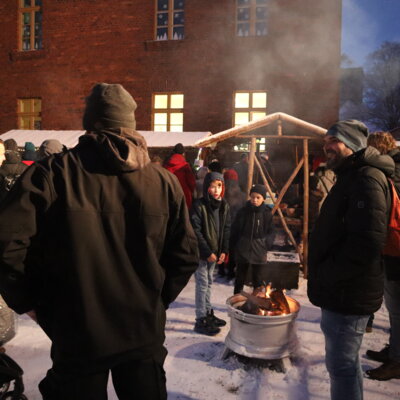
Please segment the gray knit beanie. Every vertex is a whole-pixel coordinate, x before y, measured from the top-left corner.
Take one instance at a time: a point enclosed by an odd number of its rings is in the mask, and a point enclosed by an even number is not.
[[[83,128],[87,131],[93,131],[110,128],[122,128],[122,127],[136,129],[135,112],[137,106],[132,96],[119,84],[115,84],[99,83],[94,86],[90,94],[86,99],[86,107],[83,118]]]
[[[355,152],[367,147],[368,129],[366,125],[359,121],[355,120],[344,120],[336,123],[329,128],[326,134],[327,135],[335,137],[342,142],[349,148]]]

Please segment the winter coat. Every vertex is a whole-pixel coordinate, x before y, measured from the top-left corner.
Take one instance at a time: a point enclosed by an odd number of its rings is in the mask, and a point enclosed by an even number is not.
[[[233,165],[233,169],[237,172],[239,185],[241,189],[243,192],[247,192],[248,174],[248,163],[246,162],[242,161],[238,162]]]
[[[190,166],[186,161],[182,154],[173,154],[166,162],[164,165],[165,168],[172,173],[177,177],[180,183],[184,193],[186,201],[187,206],[190,210],[192,204],[193,194],[196,184],[195,177],[193,172]]]
[[[398,257],[384,256],[386,276],[388,280],[393,280],[400,281],[400,260]],[[400,149],[396,148],[388,153],[389,156],[392,157],[395,163],[395,173],[393,181],[396,188],[398,194],[400,195]]]
[[[238,211],[245,205],[247,196],[244,192],[242,192],[237,181],[233,180],[225,180],[225,195],[224,197],[228,203],[230,209],[231,221],[234,221]]]
[[[182,190],[176,177],[150,162],[143,137],[134,131],[122,128],[121,130],[103,131],[83,135],[76,147],[64,154],[57,154],[37,162],[26,171],[0,209],[0,292],[10,307],[20,314],[35,309],[39,324],[53,341],[52,356],[55,362],[92,362],[113,355],[132,352],[139,358],[149,357],[164,342],[165,310],[183,288],[198,265],[197,244],[190,222]]]
[[[212,201],[208,195],[208,189],[211,183],[215,178],[224,181],[221,173],[213,172],[206,175],[203,187],[203,197],[194,201],[191,211],[191,220],[193,228],[197,237],[200,255],[200,259],[206,260],[213,253],[218,257],[223,253],[227,254],[229,250],[229,241],[231,222],[229,209],[229,205],[224,198],[222,198],[218,209],[219,222],[218,225],[219,228],[217,232],[217,225],[214,216],[215,208],[212,207]]]
[[[257,207],[252,206],[249,200],[244,207],[239,210],[233,223],[231,230],[230,245],[231,253],[235,253],[235,259],[238,263],[265,264],[267,251],[272,246],[274,231],[271,209],[264,203]]]
[[[308,285],[308,296],[313,304],[325,309],[345,314],[368,315],[378,310],[382,302],[383,290],[383,272],[381,252],[386,239],[388,216],[391,201],[387,177],[394,173],[394,161],[388,156],[382,156],[375,148],[369,147],[348,157],[336,171],[337,179],[322,207],[310,240],[308,264],[309,268]]]

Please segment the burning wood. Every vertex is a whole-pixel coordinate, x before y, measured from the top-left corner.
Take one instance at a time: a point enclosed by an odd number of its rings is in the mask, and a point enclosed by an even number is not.
[[[291,313],[290,308],[287,300],[282,290],[272,290],[271,291],[269,287],[265,288],[256,288],[252,294],[247,293],[243,291],[240,293],[247,299],[245,303],[237,308],[242,311],[249,314],[260,315],[275,316],[273,315],[286,315]]]

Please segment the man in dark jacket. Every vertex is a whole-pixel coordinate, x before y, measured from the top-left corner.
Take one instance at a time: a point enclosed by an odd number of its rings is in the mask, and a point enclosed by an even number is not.
[[[383,273],[381,252],[385,243],[388,219],[391,201],[387,177],[394,174],[394,161],[388,156],[383,156],[374,148],[365,146],[368,133],[366,125],[354,120],[346,120],[334,124],[326,133],[324,148],[327,159],[327,166],[335,171],[337,179],[323,205],[310,240],[309,255],[309,272],[308,293],[311,303],[322,308],[321,328],[325,336],[326,348],[326,364],[331,380],[331,399],[362,400],[362,375],[359,358],[359,351],[369,315],[378,310],[382,302],[383,292]]]
[[[53,155],[32,165],[11,192],[0,211],[0,292],[10,307],[19,313],[29,313],[51,338],[53,366],[39,386],[45,400],[106,399],[108,374],[110,369],[118,399],[166,399],[166,390],[163,364],[166,354],[164,349],[166,309],[184,287],[198,265],[197,242],[190,224],[182,190],[175,176],[150,163],[145,139],[135,131],[135,101],[121,85],[101,83],[94,86],[86,102],[83,124],[86,131],[75,148],[64,154]]]

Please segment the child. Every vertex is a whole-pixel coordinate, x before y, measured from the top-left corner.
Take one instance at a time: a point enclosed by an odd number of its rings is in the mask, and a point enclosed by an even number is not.
[[[267,250],[272,246],[273,238],[273,229],[271,209],[264,203],[266,196],[266,190],[263,185],[257,184],[252,187],[250,193],[250,199],[243,208],[238,211],[232,227],[230,243],[230,247],[235,253],[235,257],[237,264],[236,276],[234,290],[234,294],[239,293],[243,290],[244,284],[252,284],[255,290],[263,290],[265,285],[268,281],[266,274],[266,260]]]
[[[220,327],[226,325],[225,321],[215,316],[210,301],[213,273],[216,263],[220,264],[224,262],[229,247],[230,219],[229,207],[227,203],[223,198],[224,192],[224,180],[222,174],[217,172],[210,172],[205,177],[203,187],[203,197],[194,202],[191,214],[192,224],[198,240],[200,259],[199,265],[195,273],[195,278],[196,286],[195,293],[196,321],[194,330],[199,333],[209,335],[214,335],[220,332]]]

